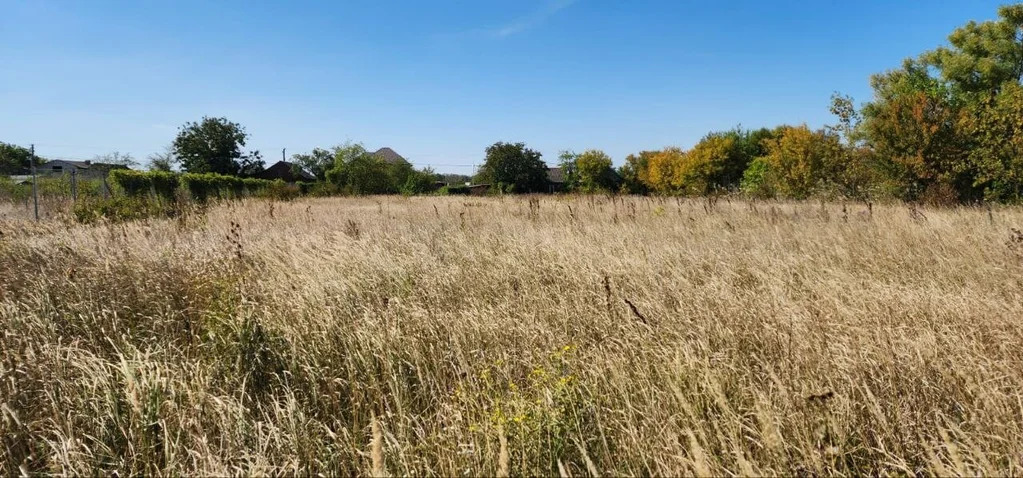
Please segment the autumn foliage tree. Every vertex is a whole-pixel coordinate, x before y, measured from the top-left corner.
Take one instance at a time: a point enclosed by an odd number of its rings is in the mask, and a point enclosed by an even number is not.
[[[874,76],[872,82],[876,98],[864,108],[864,134],[886,172],[900,184],[901,196],[907,199],[946,197],[950,200],[1007,199],[1018,197],[1019,187],[1014,175],[1014,136],[1018,126],[1018,90],[1023,72],[1023,3],[999,8],[999,20],[979,23],[970,22],[949,35],[949,46],[936,49],[906,61],[901,69]]]
[[[622,179],[622,188],[623,192],[634,194],[645,194],[650,191],[649,168],[650,159],[658,153],[658,151],[641,151],[640,153],[628,155],[625,159],[625,163],[618,169],[619,175]]]
[[[704,137],[689,151],[674,147],[669,147],[657,152],[645,152],[628,157],[621,173],[627,184],[637,182],[647,189],[662,194],[676,194],[697,195],[737,189],[745,171],[752,160],[763,153],[762,141],[771,135],[771,131],[765,129],[752,131],[737,128],[728,131],[711,133]]]
[[[763,188],[759,190],[791,198],[806,198],[827,185],[836,182],[844,165],[845,150],[837,134],[824,129],[813,131],[805,125],[794,127],[786,125],[775,130],[772,138],[764,140],[766,155],[758,159],[756,173],[762,176],[756,180],[751,175],[747,177],[746,189]]]

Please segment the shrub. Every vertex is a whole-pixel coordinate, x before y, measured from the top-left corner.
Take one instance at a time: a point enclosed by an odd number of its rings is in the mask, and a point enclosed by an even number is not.
[[[301,194],[301,187],[297,184],[289,184],[279,179],[271,181],[265,191],[265,196],[269,198],[284,201],[291,200],[300,196]]]
[[[242,181],[245,193],[250,196],[260,196],[264,194],[264,192],[271,183],[271,181],[254,178],[244,178]]]
[[[744,173],[740,187],[742,192],[751,197],[760,198],[770,198],[775,195],[770,183],[770,164],[763,158],[756,158],[749,166]]]
[[[297,185],[299,189],[300,194],[304,196],[309,194],[316,185],[316,182],[296,182],[295,185]]]
[[[446,187],[445,194],[456,195],[470,195],[470,188],[465,185],[450,185]],[[443,187],[442,190],[445,190]]]
[[[309,184],[308,190],[302,191],[309,196],[322,197],[334,196],[340,194],[341,190],[338,185],[328,182],[316,182],[314,183],[303,183],[305,184]]]
[[[6,176],[0,176],[0,199],[15,202],[22,202],[31,197],[31,186],[24,184],[16,184]]]

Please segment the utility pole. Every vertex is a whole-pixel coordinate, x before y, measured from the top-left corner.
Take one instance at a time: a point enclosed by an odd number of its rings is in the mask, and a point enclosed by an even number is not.
[[[282,151],[282,161],[286,161],[286,148],[283,148]]]

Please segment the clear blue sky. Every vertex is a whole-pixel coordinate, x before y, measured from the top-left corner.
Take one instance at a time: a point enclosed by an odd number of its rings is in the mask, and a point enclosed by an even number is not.
[[[344,1],[18,1],[0,0],[0,141],[37,145],[40,155],[84,159],[117,150],[141,159],[168,146],[181,123],[207,116],[225,116],[244,125],[251,135],[250,147],[261,150],[270,165],[286,146],[290,154],[354,139],[373,149],[388,145],[417,164],[445,172],[471,172],[487,145],[499,140],[526,142],[553,164],[560,149],[604,149],[619,165],[628,153],[671,145],[688,147],[710,130],[806,122],[815,127],[831,121],[827,108],[832,91],[850,94],[860,103],[870,98],[869,75],[898,66],[902,59],[944,43],[948,33],[968,20],[994,19],[999,1],[632,1],[610,0]]]

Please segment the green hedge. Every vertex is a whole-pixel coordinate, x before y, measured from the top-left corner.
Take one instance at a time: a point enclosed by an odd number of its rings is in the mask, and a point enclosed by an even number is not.
[[[236,177],[209,173],[202,174],[186,173],[180,176],[182,184],[194,200],[205,202],[211,199],[227,199],[244,197],[247,189],[251,192],[262,190],[269,181],[249,178],[245,179]]]
[[[109,180],[120,187],[128,197],[139,197],[148,196],[152,190],[152,181],[149,173],[127,169],[119,169],[109,172]]]
[[[174,200],[176,192],[179,186],[179,176],[170,172],[157,171],[147,172],[122,169],[109,172],[109,179],[123,190],[126,196],[135,198],[153,196],[166,200]]]
[[[175,199],[176,191],[178,190],[180,183],[178,175],[170,172],[158,171],[149,172],[153,191],[157,197],[170,201]]]
[[[106,217],[125,217],[122,213],[110,211],[121,206],[142,204],[154,201],[166,203],[177,202],[178,197],[189,198],[198,202],[233,199],[244,197],[262,197],[280,200],[288,200],[307,195],[327,196],[337,194],[337,187],[327,183],[301,182],[290,184],[280,180],[245,178],[208,173],[204,174],[119,169],[109,172],[108,181],[116,196],[137,201],[115,201],[103,204],[92,202],[87,206],[81,206],[89,210],[107,208],[98,215]],[[65,175],[58,177],[41,177],[37,179],[40,197],[71,197],[70,176]],[[0,200],[22,202],[31,199],[31,184],[14,184],[9,178],[0,176]],[[79,199],[106,197],[104,179],[89,179],[79,178],[78,183]]]

